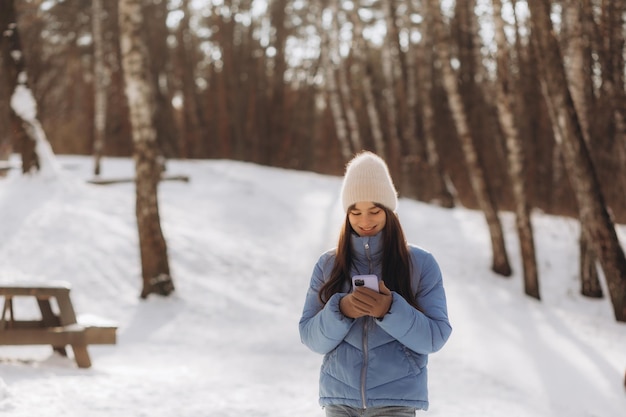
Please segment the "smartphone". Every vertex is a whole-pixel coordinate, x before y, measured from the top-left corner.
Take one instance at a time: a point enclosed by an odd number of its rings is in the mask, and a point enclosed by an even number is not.
[[[357,275],[352,277],[353,289],[357,287],[362,286],[369,288],[379,293],[379,288],[378,279],[376,275]]]

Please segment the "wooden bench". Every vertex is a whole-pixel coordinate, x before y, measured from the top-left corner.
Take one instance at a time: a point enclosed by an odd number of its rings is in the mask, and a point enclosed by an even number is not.
[[[78,323],[70,297],[70,285],[56,282],[48,285],[25,286],[21,285],[0,286],[0,296],[4,296],[4,305],[0,321],[0,345],[50,345],[56,351],[67,357],[66,346],[71,346],[74,353],[75,360],[79,368],[89,368],[92,364],[86,347],[91,344],[115,344],[117,327],[111,323],[95,322]],[[36,299],[42,318],[38,320],[17,320],[14,314],[14,301],[15,297],[32,297]],[[58,315],[50,301],[54,299],[58,308]]]

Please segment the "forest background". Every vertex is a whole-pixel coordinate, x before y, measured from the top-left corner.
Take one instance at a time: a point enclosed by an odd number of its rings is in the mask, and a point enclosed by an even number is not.
[[[224,158],[325,173],[342,173],[345,162],[361,149],[371,149],[387,160],[401,195],[449,207],[478,207],[484,212],[492,241],[494,272],[506,276],[512,275],[498,211],[514,209],[524,266],[525,293],[540,298],[530,213],[534,209],[581,219],[580,251],[581,293],[595,298],[604,295],[596,271],[596,260],[604,272],[617,320],[626,321],[626,259],[613,225],[626,219],[626,140],[624,71],[625,3],[605,0],[519,1],[485,0],[451,1],[421,0],[358,1],[329,0],[317,2],[286,0],[261,1],[122,0],[118,2],[65,0],[0,1],[1,53],[4,84],[0,91],[0,148],[4,158],[19,150],[24,173],[39,166],[37,143],[50,142],[56,154],[94,154],[94,175],[99,176],[102,156],[133,156],[136,164],[137,213],[144,283],[142,298],[155,291],[167,296],[174,288],[169,272],[166,244],[159,225],[157,188],[168,158]],[[15,106],[24,90],[34,97],[35,120]]]
[[[161,152],[165,158],[224,158],[323,173],[341,174],[347,157],[363,147],[386,155],[401,195],[450,205],[450,193],[456,202],[468,207],[477,207],[462,147],[452,118],[443,81],[441,65],[433,51],[433,29],[422,1],[355,1],[251,0],[229,1],[156,0],[143,2],[144,30],[156,107],[154,119]],[[15,1],[24,58],[42,125],[55,153],[131,156],[133,143],[121,64],[117,1],[51,0]],[[571,82],[580,84],[584,95],[581,123],[588,130],[589,148],[607,204],[617,223],[626,223],[626,141],[624,131],[624,1],[563,0],[551,2],[552,17]],[[492,0],[442,1],[452,60],[471,133],[490,193],[502,209],[512,209],[513,200],[507,168],[507,150],[495,103],[498,78]],[[530,22],[526,2],[503,1],[502,9],[509,49],[508,83],[517,127],[525,156],[525,177],[529,204],[546,212],[577,216],[576,201],[568,180],[540,86],[537,56],[530,38]],[[0,156],[6,157],[21,146],[9,119],[9,90],[5,82],[0,83]],[[100,24],[101,47],[95,48],[94,25]],[[105,97],[95,100],[98,84],[104,85]]]

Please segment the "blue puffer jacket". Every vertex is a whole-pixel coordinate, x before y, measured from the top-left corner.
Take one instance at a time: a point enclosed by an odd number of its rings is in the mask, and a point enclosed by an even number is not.
[[[335,250],[324,253],[315,265],[299,326],[301,341],[312,350],[325,355],[320,371],[320,405],[340,404],[360,408],[387,406],[407,406],[425,410],[428,406],[427,377],[426,367],[429,353],[439,350],[446,342],[451,332],[451,327],[448,320],[446,300],[439,266],[431,254],[415,246],[409,246],[412,265],[412,284],[418,305],[423,309],[424,314],[415,309],[398,294],[394,292],[390,311],[380,320],[369,317],[354,319],[345,317],[340,311],[339,300],[350,291],[350,284],[345,284],[344,292],[334,294],[324,306],[318,299],[319,288],[329,278],[335,257]],[[355,268],[352,275],[370,273],[381,276],[382,234],[371,237],[353,237]]]

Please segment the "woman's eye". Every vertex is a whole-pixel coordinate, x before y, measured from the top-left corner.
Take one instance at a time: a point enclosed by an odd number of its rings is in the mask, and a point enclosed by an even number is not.
[[[376,215],[380,213],[381,211],[380,210],[376,211],[370,212],[371,215]]]

